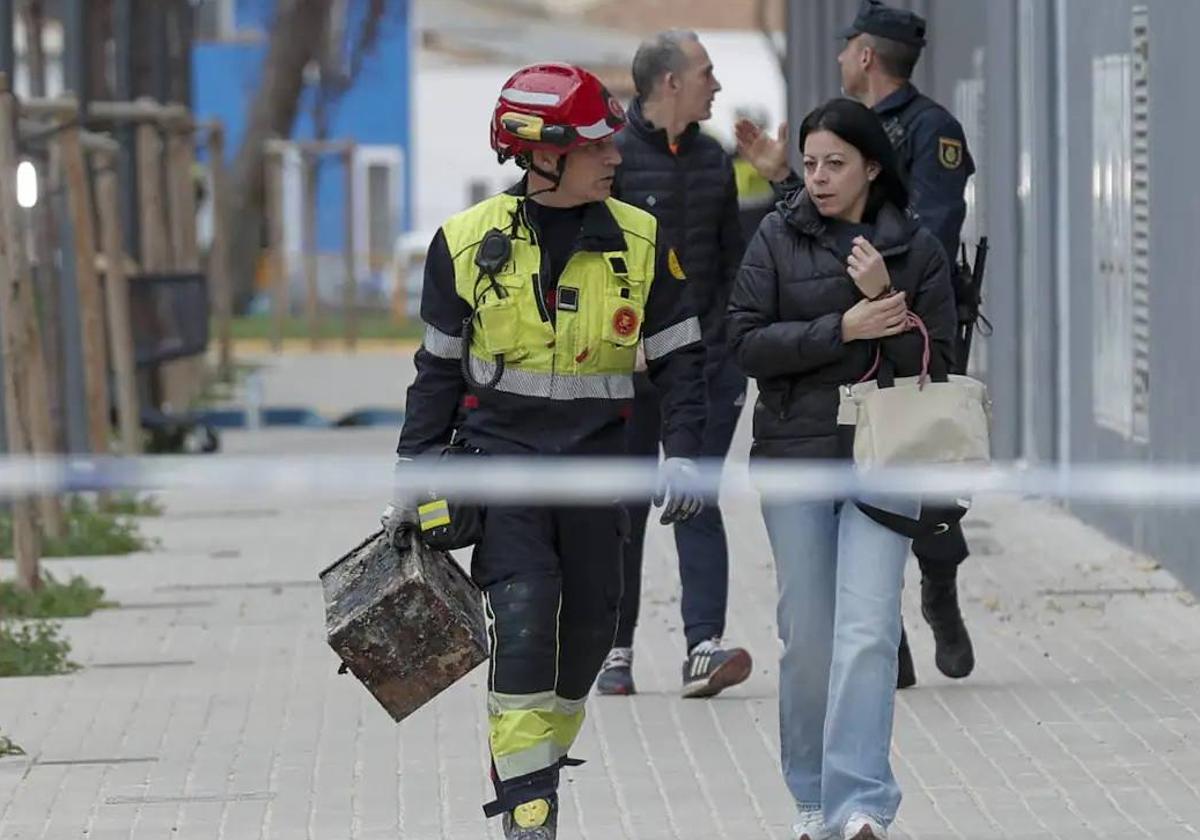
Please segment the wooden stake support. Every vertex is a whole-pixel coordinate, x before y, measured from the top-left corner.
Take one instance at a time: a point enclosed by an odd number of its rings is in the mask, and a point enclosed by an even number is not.
[[[0,191],[0,271],[0,317],[2,321],[3,360],[3,386],[5,405],[7,447],[11,456],[29,456],[31,448],[27,424],[22,376],[27,374],[28,354],[25,339],[27,332],[21,321],[20,265],[16,257],[20,244],[18,207],[14,188],[18,161],[15,128],[16,105],[5,74],[0,73],[0,182],[9,187]],[[26,497],[15,497],[11,504],[13,523],[13,556],[16,562],[18,586],[33,590],[40,584],[39,559],[40,550],[31,501]]]
[[[24,378],[25,397],[29,418],[31,448],[35,455],[54,455],[58,451],[51,419],[50,400],[50,383],[43,345],[41,326],[37,311],[32,270],[23,235],[18,240],[16,255],[19,267],[17,278],[20,289],[20,316],[25,326],[24,342],[28,351],[26,374]],[[42,494],[37,497],[37,506],[43,534],[52,539],[62,539],[66,533],[66,525],[62,505],[55,494]]]
[[[162,161],[163,144],[157,127],[148,121],[137,126],[136,141],[142,256],[142,269],[149,273],[169,270],[171,266],[168,237],[166,227],[166,206],[163,195]]]
[[[344,272],[343,295],[344,341],[348,350],[355,350],[358,334],[357,301],[357,281],[355,259],[355,221],[354,212],[356,199],[355,190],[354,165],[355,148],[353,144],[348,144],[343,153],[344,181],[344,233],[343,254]]]
[[[315,156],[303,152],[302,158],[304,190],[303,211],[303,242],[306,288],[306,318],[311,348],[315,350],[320,344],[320,308],[318,278],[317,210],[317,192],[318,162]]]
[[[231,323],[233,308],[233,295],[228,263],[228,190],[223,126],[217,123],[208,127],[208,141],[207,145],[212,177],[213,235],[209,258],[208,273],[216,324],[218,347],[218,375],[222,381],[232,382],[233,372]]]
[[[265,158],[266,173],[265,178],[267,193],[267,216],[269,231],[269,241],[268,250],[270,266],[269,276],[272,290],[272,320],[271,347],[276,353],[282,350],[283,332],[288,306],[288,280],[285,261],[282,210],[283,206],[282,159],[278,154],[268,154]]]
[[[196,215],[195,190],[194,180],[195,156],[193,133],[189,130],[171,130],[167,136],[167,151],[172,252],[174,256],[174,267],[181,271],[199,271],[200,263],[195,223]]]
[[[104,326],[104,310],[96,265],[96,249],[93,225],[94,215],[80,129],[76,124],[62,127],[56,138],[61,157],[74,238],[76,278],[79,300],[89,447],[92,452],[100,454],[109,452],[109,404]]]
[[[78,100],[72,95],[53,98],[29,98],[21,100],[20,111],[23,115],[65,122],[82,116],[83,121],[89,125],[108,123],[150,123],[163,127],[194,127],[188,109],[180,105],[164,105],[145,97],[132,102],[115,101],[89,101],[86,110],[81,116]]]
[[[106,273],[105,292],[107,307],[110,359],[117,389],[117,411],[122,454],[133,456],[141,453],[140,413],[136,379],[135,354],[130,314],[128,280],[126,271],[117,176],[114,156],[104,153],[95,153],[96,172],[96,190]]]

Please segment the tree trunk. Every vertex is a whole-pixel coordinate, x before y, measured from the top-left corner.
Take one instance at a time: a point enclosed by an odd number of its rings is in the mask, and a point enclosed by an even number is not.
[[[250,107],[246,131],[235,162],[231,181],[229,218],[238,220],[230,229],[229,268],[237,308],[242,308],[252,295],[256,263],[262,246],[263,212],[265,199],[264,144],[271,136],[289,137],[299,106],[305,66],[318,55],[333,0],[280,0],[271,34],[260,86]]]
[[[26,35],[29,74],[31,95],[36,98],[46,97],[46,64],[42,36],[45,13],[43,0],[28,0],[22,10],[23,19]]]
[[[57,224],[50,195],[58,185],[55,164],[38,164],[40,198],[32,213],[37,271],[35,280],[39,313],[43,329],[43,343],[46,381],[51,419],[51,437],[55,450],[62,452],[67,450],[65,409],[63,405],[63,370],[59,278],[55,260],[57,249]],[[34,98],[46,97],[46,56],[43,43],[45,8],[44,0],[30,0],[21,8],[26,36],[30,91]]]

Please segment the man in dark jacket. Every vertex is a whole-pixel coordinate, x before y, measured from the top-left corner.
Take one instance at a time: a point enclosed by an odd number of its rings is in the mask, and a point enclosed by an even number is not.
[[[629,128],[617,138],[622,158],[613,195],[656,216],[662,235],[678,246],[673,267],[681,281],[685,276],[700,319],[705,350],[706,420],[701,457],[725,458],[745,399],[746,380],[733,363],[726,346],[725,314],[730,288],[745,248],[732,163],[718,141],[701,133],[699,123],[710,117],[713,98],[720,88],[707,53],[694,32],[675,30],[658,34],[641,45],[633,61],[632,74],[638,94],[629,110]],[[749,677],[753,661],[746,650],[722,647],[728,592],[728,550],[720,509],[713,503],[688,522],[674,525],[682,586],[681,606],[688,651],[683,666],[683,695],[706,698]],[[625,556],[625,586],[616,640],[596,686],[604,694],[632,694],[635,689],[631,671],[633,636],[638,614],[643,544],[648,507],[631,508],[632,530]],[[630,454],[658,458],[660,434],[659,394],[645,376],[635,377],[636,399],[627,434]]]
[[[877,0],[863,0],[855,21],[838,35],[847,41],[838,58],[844,92],[877,112],[909,176],[912,206],[923,224],[940,242],[952,266],[958,252],[961,228],[966,214],[965,188],[975,169],[961,125],[945,108],[919,92],[909,80],[925,45],[926,21],[912,12],[887,6]],[[947,532],[914,541],[913,550],[921,566],[922,612],[935,635],[937,668],[949,677],[962,678],[970,674],[975,662],[971,640],[960,611],[957,594],[957,568],[970,554],[960,525],[956,522]],[[803,186],[788,166],[786,143],[745,120],[737,125],[739,151],[786,196]],[[900,647],[900,688],[912,686],[917,679],[905,635]],[[955,372],[965,371],[966,358],[955,358]]]

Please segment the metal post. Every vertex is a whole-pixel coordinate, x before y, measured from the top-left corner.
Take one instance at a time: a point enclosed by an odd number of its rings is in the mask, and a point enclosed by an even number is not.
[[[0,69],[9,79],[13,79],[15,75],[14,20],[14,0],[0,0]]]
[[[140,254],[140,229],[137,198],[138,192],[135,134],[134,124],[120,124],[115,133],[122,149],[118,157],[118,176],[121,187],[120,192],[121,224],[126,250],[131,254]],[[114,98],[121,101],[131,101],[135,99],[132,62],[133,58],[134,0],[114,0],[113,20],[115,55],[115,83]]]
[[[180,35],[181,45],[180,88],[174,99],[180,102],[192,111],[193,106],[193,68],[191,56],[195,35],[195,4],[190,2],[181,2],[177,11],[179,22],[178,30]]]
[[[151,31],[153,35],[153,51],[152,56],[153,77],[151,90],[154,97],[161,102],[172,102],[171,88],[170,35],[168,17],[169,13],[168,4],[163,2],[156,2],[151,5]]]
[[[87,21],[89,10],[88,0],[68,0],[64,5],[64,48],[62,57],[65,89],[76,96],[81,111],[85,111],[90,87],[87,83],[88,73],[88,32]]]

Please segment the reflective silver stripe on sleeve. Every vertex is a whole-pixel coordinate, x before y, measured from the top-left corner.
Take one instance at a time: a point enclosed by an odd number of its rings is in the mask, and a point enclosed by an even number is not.
[[[632,399],[634,392],[631,374],[601,374],[577,375],[528,371],[506,367],[499,381],[495,386],[495,390],[518,395],[565,401],[580,399],[606,399],[621,400]],[[488,382],[494,373],[496,365],[472,355],[470,359],[470,366],[473,377],[480,382]]]
[[[462,338],[444,333],[432,326],[426,325],[423,341],[424,349],[432,355],[444,359],[461,359],[462,353]]]
[[[644,338],[644,352],[647,360],[654,360],[662,357],[676,350],[701,340],[701,330],[698,318],[692,317]]]

